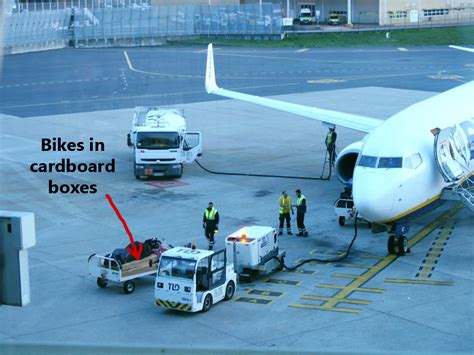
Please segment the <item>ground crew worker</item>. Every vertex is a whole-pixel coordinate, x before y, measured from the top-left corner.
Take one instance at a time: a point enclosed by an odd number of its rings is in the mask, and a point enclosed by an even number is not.
[[[209,250],[213,250],[214,242],[214,235],[218,229],[219,219],[219,215],[217,210],[213,207],[213,203],[209,201],[208,207],[205,209],[203,217],[203,227],[205,230],[205,235],[209,242]]]
[[[302,194],[300,188],[295,191],[297,198],[297,204],[293,206],[296,207],[297,213],[297,222],[298,232],[297,236],[302,236],[306,237],[308,236],[308,232],[306,230],[304,223],[304,219],[306,211],[306,199],[304,195]]]
[[[326,137],[325,142],[329,156],[329,160],[332,166],[333,165],[334,165],[336,149],[336,145],[337,133],[335,132],[335,128],[329,128],[329,131]]]
[[[294,214],[293,210],[293,206],[291,204],[291,199],[286,192],[287,191],[283,191],[278,201],[279,203],[279,235],[283,235],[283,230],[284,222],[286,219],[287,233],[288,235],[292,235],[290,222],[291,218],[290,216],[290,212],[291,210],[291,214]]]

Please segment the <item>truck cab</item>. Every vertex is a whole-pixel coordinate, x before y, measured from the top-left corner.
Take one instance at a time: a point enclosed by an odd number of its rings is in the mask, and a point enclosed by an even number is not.
[[[128,146],[134,148],[135,157],[134,161],[134,174],[137,179],[143,176],[164,176],[181,177],[183,170],[183,164],[193,162],[196,158],[202,154],[201,136],[201,132],[187,132],[186,127],[186,123],[183,112],[177,109],[168,108],[146,107],[136,107],[132,127],[127,138],[127,142]]]
[[[162,254],[155,284],[155,301],[158,306],[188,312],[208,311],[213,305],[223,300],[228,300],[233,297],[236,287],[236,276],[233,263],[228,263],[225,250],[215,252],[206,250],[195,249],[184,247],[175,247]]]

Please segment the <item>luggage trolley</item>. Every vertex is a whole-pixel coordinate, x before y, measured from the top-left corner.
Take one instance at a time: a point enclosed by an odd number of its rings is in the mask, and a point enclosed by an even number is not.
[[[110,283],[116,283],[122,285],[123,290],[127,295],[133,292],[135,288],[135,283],[133,280],[149,275],[154,275],[157,271],[159,261],[159,257],[154,254],[142,259],[122,264],[117,260],[110,257],[93,254],[88,258],[89,270],[89,274],[97,278],[97,285],[101,288],[105,288]]]

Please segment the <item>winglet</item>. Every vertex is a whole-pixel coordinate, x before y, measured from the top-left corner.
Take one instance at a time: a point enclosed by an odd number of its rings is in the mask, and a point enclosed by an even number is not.
[[[215,89],[219,89],[216,83],[215,74],[214,64],[213,47],[211,42],[208,46],[207,58],[206,69],[206,73],[205,86],[207,93],[212,93]]]

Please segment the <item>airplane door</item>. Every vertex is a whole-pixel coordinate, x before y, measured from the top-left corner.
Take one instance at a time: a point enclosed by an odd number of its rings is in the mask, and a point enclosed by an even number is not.
[[[474,124],[473,119],[462,122],[454,126],[435,130],[434,151],[436,163],[441,174],[446,182],[455,182],[470,174],[471,168],[471,161],[474,160]]]
[[[199,132],[189,132],[185,134],[184,146],[185,158],[184,162],[189,163],[193,162],[196,158],[202,154],[201,133]]]

